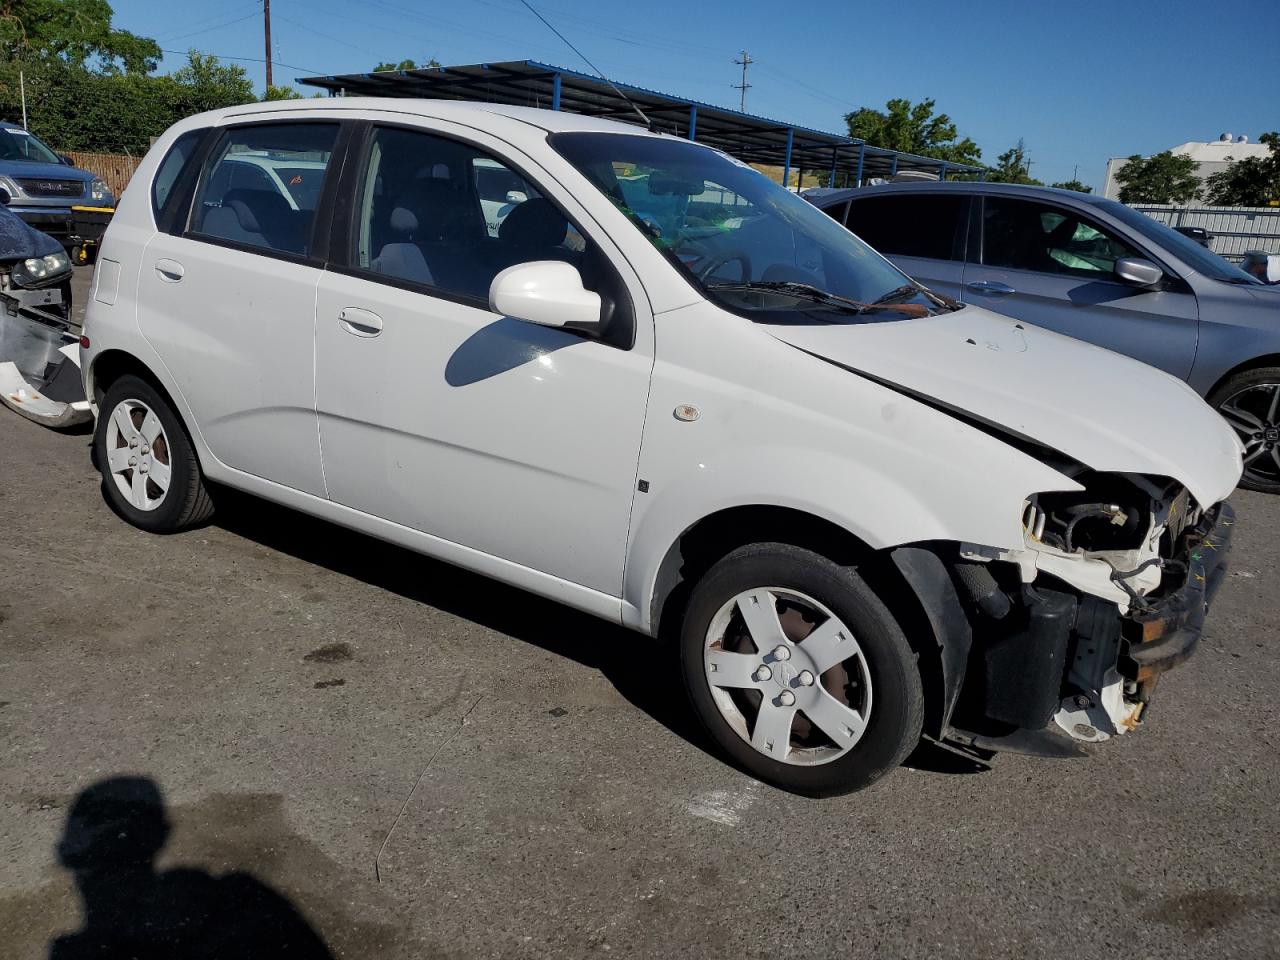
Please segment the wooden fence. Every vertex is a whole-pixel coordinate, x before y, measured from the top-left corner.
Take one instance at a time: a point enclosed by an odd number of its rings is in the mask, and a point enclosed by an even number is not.
[[[118,199],[124,190],[142,158],[122,155],[76,152],[68,152],[67,156],[71,158],[75,167],[94,173],[106,183],[114,196]]]

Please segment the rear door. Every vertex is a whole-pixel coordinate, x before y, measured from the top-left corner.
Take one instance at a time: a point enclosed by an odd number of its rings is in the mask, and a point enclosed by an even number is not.
[[[179,222],[155,234],[145,250],[139,281],[138,318],[140,329],[167,366],[194,415],[195,425],[214,456],[229,467],[309,493],[324,496],[314,400],[313,347],[316,288],[323,270],[323,252],[316,249],[317,237],[327,240],[327,230],[315,228],[316,202],[298,204],[263,176],[246,181],[232,172],[261,173],[236,159],[248,156],[285,160],[293,157],[316,161],[313,176],[323,182],[341,127],[334,121],[276,121],[223,128],[209,152],[190,209]]]
[[[1117,258],[1147,256],[1115,231],[1075,208],[1050,202],[990,195],[982,197],[974,212],[981,222],[981,241],[965,269],[965,301],[1123,353],[1186,379],[1194,360],[1198,335],[1198,309],[1194,294],[1182,279],[1168,275],[1161,289],[1139,288],[1118,279],[1113,272]]]
[[[847,228],[891,260],[909,276],[935,291],[958,300],[963,299],[964,261],[968,218],[969,198],[962,194],[917,194],[902,192],[878,193],[872,187],[865,195],[852,197],[845,223]]]

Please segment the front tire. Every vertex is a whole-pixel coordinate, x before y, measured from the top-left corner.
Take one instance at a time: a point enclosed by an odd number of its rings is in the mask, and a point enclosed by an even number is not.
[[[1239,486],[1245,489],[1274,494],[1280,493],[1280,367],[1260,367],[1235,374],[1209,396],[1207,401],[1233,428],[1245,446],[1243,474]]]
[[[842,794],[866,787],[900,764],[919,741],[923,720],[923,690],[915,656],[894,617],[855,570],[808,550],[775,543],[743,546],[716,563],[692,590],[681,633],[682,673],[693,707],[712,738],[739,766],[760,779],[787,790],[814,796]]]
[[[124,375],[110,385],[102,402],[94,439],[95,461],[102,475],[104,497],[118,514],[138,528],[157,533],[177,532],[206,521],[214,510],[191,440],[167,399],[151,383],[132,375]]]

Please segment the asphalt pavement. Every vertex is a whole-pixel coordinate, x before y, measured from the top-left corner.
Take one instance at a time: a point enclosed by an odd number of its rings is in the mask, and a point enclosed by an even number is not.
[[[999,755],[987,766],[930,746],[868,792],[815,802],[759,785],[722,762],[698,732],[683,702],[674,655],[646,639],[524,593],[274,506],[224,492],[210,526],[170,537],[149,536],[124,524],[104,505],[85,433],[51,433],[0,408],[0,953],[12,958],[78,955],[100,923],[240,931],[289,930],[297,956],[360,958],[566,957],[1280,957],[1278,693],[1280,689],[1280,499],[1240,492],[1234,564],[1194,658],[1164,679],[1144,727],[1076,762]],[[133,852],[129,882],[102,884],[85,864],[89,849]],[[58,940],[87,923],[89,938]]]

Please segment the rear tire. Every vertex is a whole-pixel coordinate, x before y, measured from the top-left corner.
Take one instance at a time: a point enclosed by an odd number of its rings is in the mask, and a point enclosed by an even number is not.
[[[739,548],[715,564],[692,590],[681,632],[682,673],[693,707],[711,737],[737,765],[763,781],[804,795],[827,796],[863,789],[900,764],[921,739],[924,699],[916,657],[890,611],[856,572],[814,552],[785,544],[765,543]]]
[[[1232,376],[1207,398],[1207,402],[1225,418],[1245,445],[1244,470],[1239,486],[1245,489],[1280,495],[1280,366],[1247,369]]]
[[[139,528],[156,533],[176,532],[205,522],[213,513],[213,507],[191,439],[167,399],[150,383],[134,375],[124,375],[110,385],[102,402],[94,439],[95,461],[102,475],[104,499],[121,517]]]

